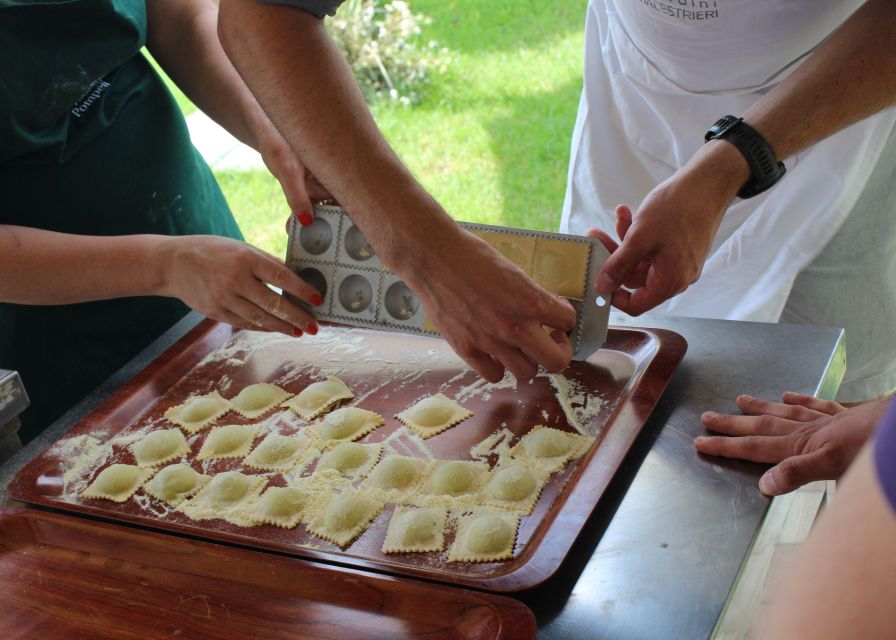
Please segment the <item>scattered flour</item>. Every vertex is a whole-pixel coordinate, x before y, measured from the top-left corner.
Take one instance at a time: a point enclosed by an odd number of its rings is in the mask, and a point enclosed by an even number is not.
[[[588,394],[586,388],[578,382],[570,380],[561,374],[538,374],[547,376],[554,388],[556,397],[570,425],[580,434],[586,436],[596,436],[601,428],[592,426],[593,418],[597,416],[604,405],[604,401],[594,395]]]
[[[434,456],[429,448],[423,440],[405,427],[400,427],[383,440],[384,453],[393,453],[399,455],[429,459],[434,459]]]
[[[517,379],[510,371],[506,371],[502,380],[496,383],[488,383],[484,378],[479,378],[471,384],[463,388],[455,395],[455,399],[460,402],[475,396],[481,396],[484,401],[490,400],[492,396],[491,391],[502,389],[517,389]]]
[[[504,422],[501,429],[492,433],[480,442],[473,446],[470,450],[471,458],[483,461],[487,461],[488,457],[495,454],[497,455],[499,463],[509,457],[511,448],[510,443],[515,436],[506,426]]]

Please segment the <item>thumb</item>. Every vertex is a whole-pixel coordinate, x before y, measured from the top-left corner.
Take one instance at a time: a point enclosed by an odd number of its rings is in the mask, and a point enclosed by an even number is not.
[[[765,472],[759,481],[759,487],[763,494],[771,496],[781,495],[792,491],[810,482],[818,480],[829,479],[827,458],[830,452],[825,449],[820,449],[807,454],[791,456]]]

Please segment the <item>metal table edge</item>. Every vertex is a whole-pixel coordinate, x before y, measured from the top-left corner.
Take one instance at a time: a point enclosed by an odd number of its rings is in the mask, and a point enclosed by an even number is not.
[[[845,340],[845,331],[841,329],[837,341],[828,360],[825,371],[814,392],[815,396],[824,399],[834,399],[844,376],[846,363]],[[742,584],[742,580],[757,541],[765,534],[768,525],[769,515],[776,500],[780,501],[780,498],[771,498],[761,524],[757,529],[749,546],[724,604],[720,615],[709,637],[714,640],[718,638],[728,612],[733,600]]]

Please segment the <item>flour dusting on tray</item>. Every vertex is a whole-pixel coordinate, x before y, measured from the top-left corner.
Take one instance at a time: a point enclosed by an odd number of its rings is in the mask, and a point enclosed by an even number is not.
[[[550,381],[556,392],[557,399],[569,423],[579,434],[587,436],[596,436],[600,430],[600,426],[595,429],[591,423],[600,412],[604,405],[604,401],[596,396],[589,393],[586,387],[578,382],[567,378],[561,374],[544,374]]]

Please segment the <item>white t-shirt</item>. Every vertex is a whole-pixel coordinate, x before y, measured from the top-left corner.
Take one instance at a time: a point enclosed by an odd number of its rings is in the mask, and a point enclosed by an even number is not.
[[[607,11],[616,14],[619,24],[656,71],[682,90],[694,93],[756,90],[778,81],[789,68],[804,57],[862,4],[864,0],[606,0]]]
[[[812,0],[591,0],[586,23],[584,85],[572,143],[568,184],[561,224],[562,232],[583,234],[593,226],[615,234],[615,206],[624,202],[635,210],[652,188],[673,174],[702,146],[704,133],[720,116],[741,114],[786,75],[862,2],[858,1]],[[772,321],[778,320],[796,275],[820,253],[852,210],[896,120],[896,109],[891,108],[845,129],[786,161],[787,175],[775,187],[755,198],[735,201],[724,216],[699,281],[683,293],[656,308],[655,312],[701,317]]]

